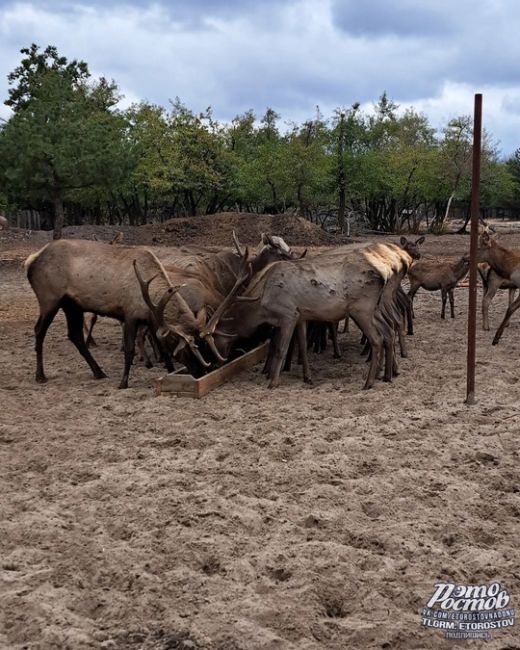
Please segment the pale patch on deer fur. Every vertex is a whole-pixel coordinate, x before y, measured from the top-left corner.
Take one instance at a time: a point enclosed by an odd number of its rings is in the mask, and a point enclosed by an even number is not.
[[[291,249],[281,236],[272,235],[271,239],[275,246],[281,250],[286,253],[290,253]],[[257,249],[257,255],[261,254],[263,250],[270,247],[270,245],[263,242],[262,237]]]
[[[386,246],[396,253],[399,258],[401,262],[401,268],[398,270],[402,270],[403,266],[407,269],[412,265],[413,259],[408,252],[396,244],[390,243],[386,245]]]
[[[382,244],[374,244],[362,250],[363,255],[367,261],[382,278],[387,282],[394,273],[401,271],[411,257],[406,252],[400,249],[401,252],[390,247],[390,245]],[[404,256],[400,253],[404,253]]]
[[[275,235],[271,237],[276,246],[286,253],[289,253],[291,249],[282,237]]]
[[[380,244],[376,244],[377,252],[383,260],[390,264],[392,271],[396,273],[400,271],[403,267],[403,263],[399,254],[388,245]]]
[[[24,268],[26,272],[26,275],[29,271],[29,269],[32,264],[41,254],[49,245],[49,243],[48,243],[38,251],[28,256],[24,262]]]

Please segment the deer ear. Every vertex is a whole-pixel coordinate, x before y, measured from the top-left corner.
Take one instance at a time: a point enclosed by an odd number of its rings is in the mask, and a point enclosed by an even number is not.
[[[426,237],[422,236],[420,238],[416,240],[415,244],[418,245],[422,245],[424,242]]]
[[[407,238],[403,236],[401,236],[400,240],[400,244],[401,246],[405,246],[407,242]]]
[[[206,311],[205,307],[203,307],[197,312],[196,317],[197,326],[199,330],[199,331],[203,329],[206,324]]]

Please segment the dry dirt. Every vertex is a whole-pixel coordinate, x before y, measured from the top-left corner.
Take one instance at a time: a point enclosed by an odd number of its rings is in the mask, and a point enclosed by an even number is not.
[[[199,401],[152,395],[151,382],[164,371],[135,366],[128,391],[116,389],[122,365],[119,325],[105,319],[98,325],[96,357],[110,377],[97,382],[66,338],[62,317],[51,327],[45,349],[48,384],[34,384],[33,326],[37,315],[36,300],[16,259],[35,247],[34,240],[21,238],[3,249],[0,270],[0,645],[1,649],[261,650],[485,648],[519,649],[520,621],[512,631],[494,631],[491,642],[445,642],[441,632],[421,628],[419,613],[438,581],[472,584],[503,583],[517,607],[520,601],[519,362],[520,321],[516,317],[497,348],[491,346],[492,333],[478,331],[477,406],[464,406],[467,289],[456,290],[456,320],[440,321],[440,296],[419,291],[416,301],[416,335],[408,338],[410,357],[400,361],[401,376],[364,393],[361,388],[366,369],[355,332],[342,336],[343,359],[334,361],[331,350],[311,357],[315,386],[303,386],[297,365],[277,390],[269,391],[258,366]],[[434,254],[466,251],[470,238],[453,236],[427,239],[426,250]],[[492,326],[496,326],[507,301],[501,294],[491,306]]]

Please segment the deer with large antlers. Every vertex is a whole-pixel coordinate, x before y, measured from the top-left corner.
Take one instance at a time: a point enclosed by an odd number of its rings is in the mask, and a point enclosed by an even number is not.
[[[272,356],[269,368],[270,388],[279,385],[281,369],[293,333],[296,329],[304,367],[304,379],[309,381],[310,375],[306,355],[305,322],[309,320],[328,321],[339,321],[348,315],[353,319],[367,337],[372,348],[372,357],[365,388],[370,388],[374,383],[385,340],[378,322],[379,303],[386,285],[396,271],[411,263],[411,257],[403,250],[395,251],[380,243],[363,249],[343,250],[341,255],[321,254],[308,261],[275,262],[256,275],[244,292],[227,311],[221,310],[226,317],[215,330],[215,342],[222,355],[226,357],[235,340],[251,337],[261,324],[269,324],[277,329],[272,344]],[[394,292],[392,287],[388,291],[389,296]]]
[[[187,348],[201,365],[210,365],[202,356],[197,345],[199,334],[205,323],[205,313],[194,314],[170,281],[161,263],[151,251],[143,247],[112,246],[98,242],[78,240],[59,240],[49,244],[26,260],[25,265],[28,278],[39,302],[40,314],[35,329],[37,365],[36,370],[36,382],[46,382],[43,363],[43,345],[46,333],[60,308],[65,312],[69,338],[89,365],[95,378],[100,379],[106,376],[86,346],[83,333],[84,311],[114,318],[122,322],[124,327],[124,352],[125,364],[120,388],[127,388],[130,368],[135,354],[135,340],[139,323],[148,324],[162,342],[163,346],[173,351],[174,356]]]

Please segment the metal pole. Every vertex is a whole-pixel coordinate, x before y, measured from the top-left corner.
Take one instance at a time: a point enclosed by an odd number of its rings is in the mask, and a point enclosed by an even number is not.
[[[470,267],[469,284],[468,329],[467,356],[467,393],[465,403],[469,405],[475,404],[475,372],[476,350],[476,339],[477,271],[478,228],[480,207],[479,202],[480,180],[481,144],[482,118],[482,94],[476,94],[474,108],[473,149],[472,172],[471,207]]]

